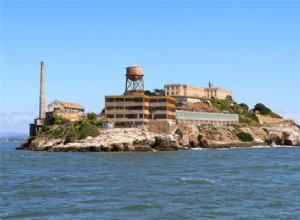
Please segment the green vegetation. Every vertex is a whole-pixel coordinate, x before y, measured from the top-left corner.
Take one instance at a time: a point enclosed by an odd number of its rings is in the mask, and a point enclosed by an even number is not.
[[[54,118],[53,124],[56,125],[63,124],[64,122],[64,118],[61,116],[56,114],[55,113]]]
[[[180,107],[184,105],[182,102],[176,102],[176,107]]]
[[[197,138],[198,142],[201,142],[202,138],[203,140],[203,135],[198,134]]]
[[[51,134],[53,138],[61,138],[63,135],[65,131],[66,131],[64,126],[60,126],[62,127],[58,127],[53,130],[52,130]]]
[[[227,100],[223,100],[211,99],[211,104],[219,109],[223,111],[228,111],[230,113],[234,113],[233,111],[232,104],[231,102]]]
[[[182,131],[178,128],[175,132],[175,134],[179,135],[182,139],[183,135]]]
[[[257,103],[254,108],[253,110],[254,112],[257,111],[262,115],[269,116],[273,118],[282,118],[279,115],[273,112],[263,104],[261,103]]]
[[[249,108],[247,104],[243,103],[242,103],[238,105],[244,109],[244,111],[249,111]]]
[[[264,131],[268,134],[269,134],[269,132],[267,128],[263,128]]]
[[[254,108],[253,109],[249,111],[249,108],[247,104],[243,103],[237,104],[236,102],[232,102],[229,100],[225,100],[211,99],[211,104],[219,109],[219,110],[229,112],[227,113],[237,114],[239,115],[240,123],[243,125],[251,125],[256,126],[254,125],[259,125],[259,121],[255,113],[257,110],[262,115],[268,116],[274,118],[281,118],[280,116],[273,112],[263,104],[261,103],[256,104]]]
[[[236,102],[232,102],[227,100],[223,100],[211,99],[211,104],[219,109],[219,110],[226,111],[232,114],[237,114],[239,115],[240,123],[243,125],[258,125],[259,123],[258,119],[253,111],[248,111],[249,109],[248,105],[244,103],[238,104]]]
[[[41,130],[38,134],[37,136],[41,137],[54,138],[54,139],[59,138],[64,139],[64,144],[69,143],[78,140],[87,138],[88,136],[95,137],[99,135],[99,127],[102,127],[102,121],[101,121],[97,119],[97,115],[94,113],[88,113],[87,118],[76,122],[64,123],[64,119],[60,116],[54,116],[54,121],[53,125],[49,126],[43,126]]]
[[[88,120],[93,121],[97,120],[97,115],[94,113],[88,113],[87,116]]]
[[[261,103],[257,103],[254,108],[254,111],[259,111],[261,115],[267,115],[271,113],[272,111],[263,104]]]
[[[152,96],[164,96],[164,94],[165,94],[163,89],[154,89],[153,92],[149,91],[150,90],[145,90],[144,93],[145,95]]]
[[[237,136],[239,139],[240,140],[244,142],[250,142],[254,141],[254,140],[251,134],[244,132],[240,132],[236,134],[238,135]]]

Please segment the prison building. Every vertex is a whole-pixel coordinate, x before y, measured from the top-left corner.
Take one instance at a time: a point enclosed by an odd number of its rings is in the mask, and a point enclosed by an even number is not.
[[[202,100],[203,99],[209,99],[213,98],[220,99],[225,99],[229,97],[229,96],[232,97],[232,91],[228,90],[218,87],[214,87],[212,83],[210,82],[209,81],[209,86],[208,88],[204,88],[185,84],[168,84],[164,85],[164,91],[166,96],[172,96],[176,97],[176,101],[179,102],[198,102]]]
[[[193,125],[199,125],[197,126],[208,124],[215,125],[213,126],[219,127],[228,125],[237,124],[239,123],[239,118],[238,114],[233,114],[215,113],[195,112],[184,111],[176,110],[176,119],[178,124]]]
[[[193,97],[197,97],[201,98],[205,97],[205,92],[204,88],[199,87],[185,84],[165,84],[164,87],[165,95],[168,96],[174,96]]]
[[[149,126],[149,122],[157,121],[158,122],[175,121],[175,100],[173,97],[157,96],[135,95],[125,95],[123,96],[105,96],[105,114],[106,118],[114,122],[115,126],[128,127],[142,127]]]
[[[71,122],[80,120],[83,117],[84,113],[84,107],[77,103],[61,101],[59,100],[55,100],[48,105],[48,112],[46,112],[46,117],[47,121],[49,121],[53,120],[55,114],[56,115],[63,117],[65,121],[71,121]]]
[[[232,96],[232,91],[217,87],[211,87],[203,89],[205,90],[205,98],[209,99],[214,98],[223,100],[229,98],[233,97]]]

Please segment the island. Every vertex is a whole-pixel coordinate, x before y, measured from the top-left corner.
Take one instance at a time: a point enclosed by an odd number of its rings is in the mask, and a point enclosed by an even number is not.
[[[84,114],[84,107],[77,103],[55,100],[48,105],[48,112],[45,111],[44,63],[41,62],[40,97],[40,115],[30,126],[30,137],[16,149],[21,150],[60,152],[74,151],[83,152],[91,152],[162,151],[185,150],[195,148],[221,148],[283,145],[300,146],[300,128],[293,120],[286,120],[261,103],[257,103],[251,110],[246,103],[238,103],[232,99],[232,91],[215,86],[210,81],[207,88],[198,87],[185,84],[165,84],[164,89],[144,90],[143,68],[135,65],[126,68],[125,92],[121,95],[113,95],[105,96],[105,108],[98,114],[90,112]]]

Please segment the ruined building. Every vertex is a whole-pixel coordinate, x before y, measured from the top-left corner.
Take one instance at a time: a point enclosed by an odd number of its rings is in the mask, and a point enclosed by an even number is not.
[[[105,96],[105,116],[109,119],[114,122],[115,126],[134,127],[140,127],[145,128],[145,127],[167,131],[174,122],[175,120],[175,98],[168,96],[150,96],[144,95],[144,89],[143,68],[139,66],[134,65],[126,68],[126,75],[125,91],[124,95],[112,96]]]

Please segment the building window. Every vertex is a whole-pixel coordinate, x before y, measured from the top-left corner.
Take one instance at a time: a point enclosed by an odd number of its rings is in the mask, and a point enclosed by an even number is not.
[[[124,102],[124,99],[122,98],[116,98],[115,101],[118,102]]]
[[[108,102],[114,102],[114,98],[106,98],[105,101]]]
[[[125,117],[129,119],[134,119],[138,118],[138,115],[136,114],[126,114]]]

